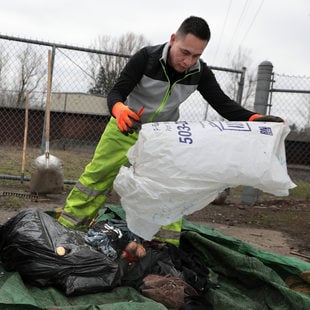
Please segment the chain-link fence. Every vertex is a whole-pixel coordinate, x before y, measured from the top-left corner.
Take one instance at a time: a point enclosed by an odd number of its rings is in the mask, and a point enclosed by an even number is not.
[[[91,160],[92,154],[110,116],[106,104],[106,94],[119,69],[127,62],[129,55],[125,55],[98,50],[4,36],[0,36],[0,128],[1,132],[0,141],[0,179],[19,179],[19,170],[25,139],[25,92],[29,91],[29,113],[26,156],[26,164],[25,179],[30,178],[31,164],[35,157],[43,153],[45,142],[45,110],[47,75],[47,60],[48,50],[52,49],[52,89],[50,143],[51,153],[55,152],[63,160],[65,180],[76,180],[83,170],[86,163]],[[180,108],[180,118],[192,121],[222,119],[202,98],[196,91]],[[213,71],[223,90],[234,99],[241,103],[244,81],[245,71],[212,67]],[[304,110],[300,105],[293,110],[296,118],[295,124],[297,129],[309,128],[309,94],[308,96],[308,110]],[[277,101],[273,92],[271,109],[273,114],[278,114],[286,118],[293,116],[291,102],[281,101],[281,112],[277,113]],[[98,77],[105,86],[102,90],[98,84]],[[304,120],[307,111],[308,123]]]
[[[113,72],[117,76],[115,67],[122,68],[130,56],[91,49],[9,37],[0,36],[1,53],[0,58],[0,126],[1,134],[0,141],[2,149],[6,146],[22,147],[24,134],[25,91],[29,91],[29,113],[27,145],[41,154],[44,150],[44,111],[46,98],[47,62],[48,49],[52,49],[52,85],[50,142],[52,150],[64,150],[69,152],[73,149],[77,149],[81,152],[89,153],[89,160],[110,116],[107,108],[105,95],[107,91],[94,91],[100,88],[97,82],[103,67],[106,69],[106,80],[114,80],[107,72]],[[215,73],[225,90],[236,100],[240,101],[243,86],[244,70],[235,70],[219,68],[214,68]],[[181,111],[181,117],[190,120],[203,120],[216,112],[208,112],[208,106],[199,93],[194,93],[183,105]],[[1,173],[11,175],[10,168],[6,172],[5,164],[1,169]],[[4,151],[0,156],[5,157]],[[66,161],[63,165],[66,169]]]
[[[270,114],[279,115],[285,119],[290,127],[291,131],[286,140],[286,150],[289,173],[295,182],[305,182],[310,183],[310,77],[300,76],[294,76],[274,74],[270,92],[270,106],[269,104]]]

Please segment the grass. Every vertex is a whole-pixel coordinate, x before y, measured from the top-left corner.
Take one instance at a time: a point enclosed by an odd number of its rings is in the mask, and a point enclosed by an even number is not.
[[[25,206],[25,200],[19,197],[11,196],[3,196],[5,197],[1,197],[2,205],[5,205],[5,208],[10,209],[18,210],[24,208]]]
[[[293,182],[298,186],[293,189],[289,190],[289,196],[281,196],[280,199],[292,199],[292,198],[300,200],[310,200],[310,183],[308,183],[302,182],[298,181]],[[231,198],[233,196],[237,199],[236,197],[241,197],[242,195],[243,190],[243,186],[237,186],[239,187],[231,188],[230,193]],[[260,192],[259,195],[260,200],[262,201],[266,200],[279,199],[279,197],[266,193]]]
[[[92,151],[70,150],[52,150],[49,152],[60,159],[63,164],[64,180],[77,180],[82,173],[85,167],[91,160],[93,155]],[[22,150],[21,147],[7,146],[2,145],[0,151],[0,174],[16,176],[20,177],[21,173]],[[289,197],[282,197],[287,200],[291,197],[296,199],[309,200],[310,198],[310,183],[293,180],[297,187],[291,190]],[[32,165],[35,158],[41,155],[41,150],[38,148],[27,148],[26,153],[25,174],[24,172],[25,177],[31,178]],[[240,196],[242,189],[242,185],[231,190],[231,194],[236,193]],[[25,187],[21,182],[13,181],[17,190],[19,190]],[[12,181],[0,179],[1,183],[4,184],[8,183],[12,184]],[[65,185],[65,189],[73,186],[71,185]],[[264,197],[273,196],[263,193]]]
[[[296,181],[295,184],[298,186],[295,188],[290,190],[290,196],[296,198],[308,200],[310,200],[310,183],[308,183]]]
[[[50,154],[55,156],[60,159],[63,164],[63,171],[65,180],[77,180],[83,171],[87,163],[91,160],[92,156],[92,152],[70,151],[55,150],[51,150]],[[0,155],[0,174],[10,175],[15,176],[21,176],[22,158],[22,149],[17,147],[7,146],[1,146]],[[27,148],[26,153],[25,169],[24,176],[30,178],[34,160],[41,155],[40,149],[36,148]]]

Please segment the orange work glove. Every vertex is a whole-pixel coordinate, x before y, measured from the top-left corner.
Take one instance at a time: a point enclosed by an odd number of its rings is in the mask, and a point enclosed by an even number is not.
[[[249,119],[249,121],[253,121],[270,122],[284,122],[284,121],[281,117],[270,115],[253,114]]]
[[[128,135],[128,133],[131,133],[135,130],[132,130],[133,128],[139,120],[142,113],[142,110],[140,110],[137,115],[135,112],[134,112],[127,106],[121,102],[116,102],[118,103],[115,103],[112,109],[112,114],[116,119],[118,127],[123,134]]]

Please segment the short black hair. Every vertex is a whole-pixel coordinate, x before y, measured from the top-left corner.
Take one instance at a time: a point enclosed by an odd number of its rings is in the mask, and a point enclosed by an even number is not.
[[[209,41],[211,36],[211,34],[209,26],[205,20],[203,18],[195,16],[190,16],[184,20],[177,31],[177,35],[179,35],[183,36],[189,34],[191,34],[197,37],[202,40],[206,40]]]

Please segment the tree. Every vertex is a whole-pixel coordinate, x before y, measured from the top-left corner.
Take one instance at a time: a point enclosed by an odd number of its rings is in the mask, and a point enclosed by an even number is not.
[[[38,54],[32,49],[29,44],[24,51],[20,54],[17,57],[20,65],[18,75],[16,80],[17,82],[16,88],[17,90],[16,102],[16,106],[23,106],[25,97],[25,91],[28,90],[30,94],[38,87],[46,72],[46,69],[44,69],[42,56]]]
[[[103,66],[101,66],[99,70],[99,72],[96,78],[96,82],[94,87],[90,89],[89,93],[90,92],[92,94],[104,94],[105,92],[106,86],[107,88],[106,82],[107,84],[107,79],[105,74],[105,70]]]
[[[131,33],[127,33],[116,39],[109,36],[99,36],[95,42],[93,48],[105,51],[110,51],[105,54],[93,53],[89,53],[90,61],[90,75],[92,79],[89,92],[93,94],[100,94],[106,96],[116,81],[121,71],[127,62],[129,57],[143,46],[149,44],[143,35],[138,35]]]
[[[3,88],[4,85],[2,84],[5,82],[4,77],[4,72],[5,66],[7,62],[8,58],[7,55],[1,47],[0,52],[0,88]]]
[[[231,68],[236,70],[240,70],[240,68],[245,68],[245,75],[244,80],[243,93],[241,102],[242,106],[250,108],[253,103],[255,90],[256,72],[252,66],[252,60],[250,56],[250,51],[246,49],[239,48],[237,52],[233,58],[232,57]],[[232,78],[228,88],[229,93],[232,98],[237,98],[237,95],[240,78],[240,74],[236,73],[232,73]]]
[[[104,65],[100,65],[99,72],[95,79],[95,84],[91,89],[90,87],[89,93],[94,94],[99,94],[105,96],[107,96],[108,93],[110,89],[111,89],[117,78],[118,74],[117,70],[116,70],[112,68],[107,68],[106,69]]]
[[[0,101],[2,106],[6,104],[6,100],[5,99],[6,95],[5,94],[7,85],[5,77],[5,73],[6,65],[8,62],[8,56],[3,47],[1,45],[0,52],[0,88],[1,92]]]

